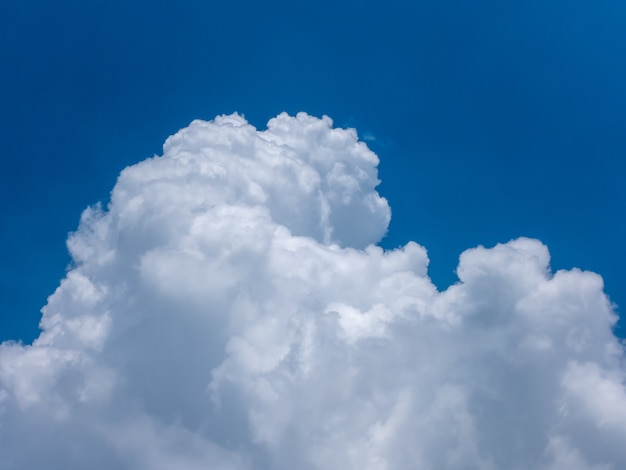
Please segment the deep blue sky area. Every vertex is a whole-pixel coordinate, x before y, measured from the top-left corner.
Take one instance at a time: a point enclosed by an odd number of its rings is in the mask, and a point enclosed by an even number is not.
[[[64,241],[87,205],[106,200],[121,169],[160,152],[164,139],[196,118],[211,119],[216,115],[238,111],[259,128],[280,111],[330,115],[337,126],[356,128],[380,157],[381,193],[389,199],[394,214],[388,235],[381,245],[392,248],[414,239],[429,250],[432,279],[443,289],[456,280],[454,272],[461,251],[479,244],[489,246],[521,236],[538,237],[551,248],[553,269],[578,267],[602,274],[610,299],[626,309],[626,235],[624,183],[626,142],[626,5],[621,1],[422,1],[215,2],[211,1],[55,1],[3,0],[0,5],[0,262],[0,338],[29,342],[38,334],[39,311],[62,278],[69,260]]]

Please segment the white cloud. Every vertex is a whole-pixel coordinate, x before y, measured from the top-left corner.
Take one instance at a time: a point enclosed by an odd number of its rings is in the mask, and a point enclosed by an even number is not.
[[[167,140],[163,154],[123,170],[106,209],[88,208],[68,243],[75,264],[43,309],[42,334],[32,345],[5,343],[0,346],[0,467],[10,469],[42,468],[389,469],[557,469],[625,469],[626,403],[624,349],[610,330],[616,318],[598,275],[577,270],[550,272],[548,249],[537,240],[520,239],[488,249],[481,247],[463,252],[457,272],[461,282],[439,293],[427,275],[428,256],[415,242],[389,253],[374,245],[384,235],[391,215],[386,200],[376,193],[378,160],[352,130],[333,129],[331,119],[281,115],[269,121],[267,130],[257,131],[238,115],[222,116],[210,122],[196,121]]]

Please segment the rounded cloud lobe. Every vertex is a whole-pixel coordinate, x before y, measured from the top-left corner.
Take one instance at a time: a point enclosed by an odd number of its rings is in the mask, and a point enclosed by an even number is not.
[[[260,132],[237,114],[194,123],[166,140],[163,154],[123,170],[106,209],[96,206],[84,211],[78,230],[67,240],[74,264],[43,310],[41,335],[31,346],[8,342],[0,345],[0,449],[2,468],[261,469],[617,469],[626,467],[626,372],[623,346],[611,331],[616,318],[598,275],[577,270],[550,272],[548,249],[537,240],[521,238],[489,249],[477,247],[462,254],[458,268],[459,282],[440,293],[427,276],[428,256],[416,242],[388,252],[375,245],[385,233],[391,216],[387,201],[376,192],[378,159],[352,130],[333,129],[331,119],[300,115],[278,115]]]

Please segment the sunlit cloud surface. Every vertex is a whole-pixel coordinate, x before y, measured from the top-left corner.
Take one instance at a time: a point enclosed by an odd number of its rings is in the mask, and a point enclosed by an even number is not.
[[[549,250],[539,241],[522,237],[490,248],[476,247],[462,253],[457,270],[459,282],[442,292],[429,280],[427,250],[414,242],[389,252],[375,245],[386,232],[392,214],[386,200],[376,192],[378,158],[351,129],[334,129],[329,118],[318,119],[302,113],[294,117],[282,114],[271,120],[265,130],[257,130],[239,115],[221,116],[210,122],[195,121],[165,141],[163,154],[122,170],[106,208],[97,206],[85,209],[78,228],[67,241],[74,262],[43,310],[40,335],[31,346],[7,341],[0,346],[0,468],[127,469],[615,469],[626,468],[626,401],[624,349],[611,330],[617,318],[597,274],[576,270],[551,272]]]

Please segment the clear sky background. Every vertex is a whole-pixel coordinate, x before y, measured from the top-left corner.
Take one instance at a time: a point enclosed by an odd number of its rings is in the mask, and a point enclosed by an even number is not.
[[[165,138],[196,118],[212,119],[216,114],[239,112],[258,128],[281,111],[329,115],[337,126],[354,127],[380,157],[381,192],[389,201],[394,215],[384,247],[395,247],[413,239],[427,248],[431,260],[430,275],[441,289],[456,281],[454,271],[461,251],[479,244],[489,246],[521,236],[537,237],[550,247],[553,269],[578,267],[602,274],[610,298],[624,309],[626,273],[624,172],[626,149],[626,9],[622,2],[528,1],[519,3],[494,1],[386,2],[285,2],[28,1],[4,0],[0,6],[0,142],[0,205],[0,338],[30,341],[36,336],[40,310],[63,276],[69,260],[65,246],[66,235],[77,227],[80,212],[88,205],[106,200],[121,168],[158,153]]]

